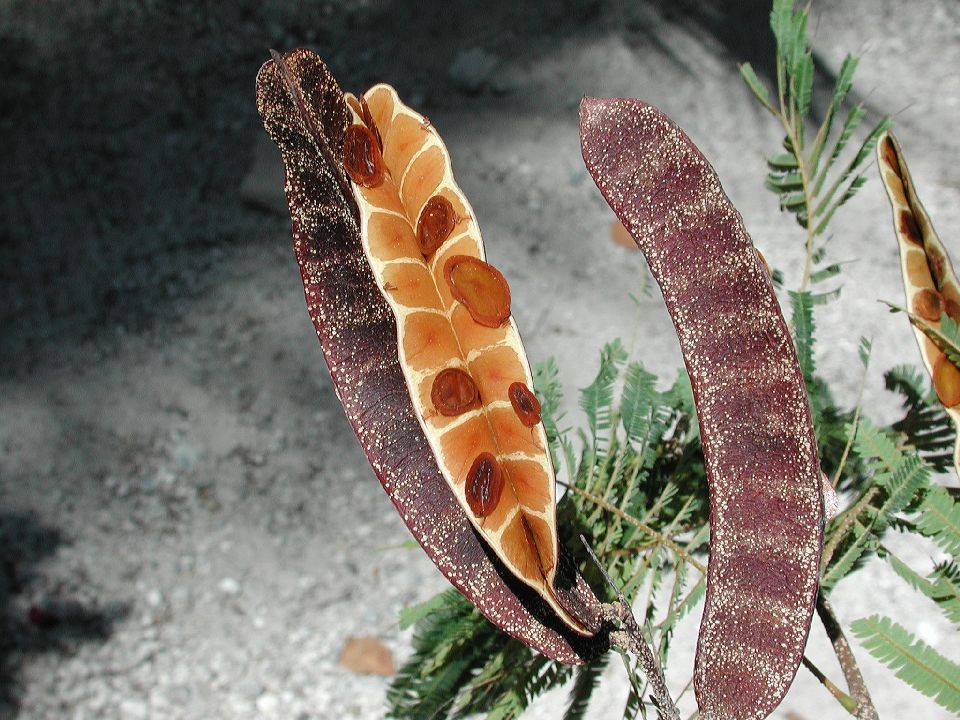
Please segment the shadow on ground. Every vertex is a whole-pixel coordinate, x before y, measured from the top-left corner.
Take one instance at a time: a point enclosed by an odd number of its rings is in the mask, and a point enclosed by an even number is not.
[[[766,28],[767,0],[694,2],[661,0],[629,4],[605,0],[571,0],[531,7],[506,0],[448,2],[437,13],[413,3],[232,3],[211,12],[176,3],[133,4],[116,1],[81,7],[56,3],[18,5],[0,24],[0,44],[14,50],[0,56],[0,76],[10,79],[0,87],[0,155],[5,159],[0,191],[0,278],[0,367],[23,372],[107,331],[144,332],[187,311],[181,305],[211,289],[224,253],[287,232],[288,220],[265,215],[244,205],[237,192],[261,129],[253,103],[253,79],[269,48],[287,49],[306,44],[322,50],[346,88],[363,87],[384,78],[386,70],[404,96],[421,97],[423,109],[457,103],[490,89],[464,87],[450,70],[462,53],[472,50],[494,56],[500,67],[530,67],[565,42],[587,42],[600,36],[621,35],[629,47],[650,46],[671,57],[672,49],[657,37],[662,23],[681,24],[721,45],[733,58],[752,60],[761,74],[769,73],[771,42]],[[500,110],[535,102],[538,88],[526,88]]]
[[[0,718],[13,717],[19,713],[19,670],[29,656],[42,653],[72,654],[80,644],[88,642],[104,642],[110,637],[114,624],[129,614],[129,606],[121,603],[93,607],[55,592],[45,596],[37,596],[38,567],[66,541],[58,530],[41,524],[32,513],[0,513]]]

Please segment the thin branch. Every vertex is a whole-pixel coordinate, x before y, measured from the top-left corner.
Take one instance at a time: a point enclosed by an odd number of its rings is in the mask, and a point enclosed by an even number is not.
[[[817,597],[816,610],[831,642],[847,683],[848,689],[856,703],[855,717],[859,720],[879,720],[879,716],[874,706],[851,648],[835,615],[831,606],[824,593],[820,592]]]
[[[857,704],[854,699],[839,688],[831,681],[804,655],[801,662],[817,679],[839,702],[851,715],[855,715]]]
[[[616,592],[619,600],[602,606],[604,620],[618,622],[621,628],[610,633],[610,643],[633,653],[638,659],[651,689],[661,715],[668,720],[680,720],[679,710],[670,696],[659,661],[643,638],[641,630],[622,591],[614,582],[587,542],[585,537],[581,534],[581,540],[590,556],[606,580]]]

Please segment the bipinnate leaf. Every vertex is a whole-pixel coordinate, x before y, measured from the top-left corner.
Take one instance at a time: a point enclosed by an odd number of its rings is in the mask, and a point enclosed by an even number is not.
[[[894,671],[896,676],[920,692],[934,699],[938,704],[955,713],[960,713],[960,665],[945,658],[924,642],[913,637],[905,628],[885,617],[874,615],[853,622],[851,626],[853,633],[873,656]]]
[[[934,486],[926,495],[920,509],[917,521],[918,529],[924,534],[933,538],[940,547],[955,558],[960,558],[960,502],[955,501],[944,487]]]
[[[581,138],[584,162],[608,203],[637,242],[661,288],[677,332],[694,393],[711,496],[711,533],[706,604],[699,640],[694,685],[702,716],[715,720],[764,718],[780,703],[799,665],[810,623],[816,592],[824,522],[819,457],[801,370],[769,279],[734,208],[725,195],[713,170],[688,137],[656,108],[635,99],[584,99],[581,104]],[[789,6],[779,2],[772,22],[786,35]],[[804,62],[802,43],[795,41],[796,62]]]
[[[358,209],[351,195],[343,164],[344,138],[348,116],[344,95],[322,60],[310,50],[298,49],[264,64],[257,77],[257,105],[266,129],[280,149],[286,173],[285,188],[292,219],[294,251],[301,273],[306,300],[338,398],[377,476],[411,532],[444,575],[496,626],[553,659],[579,665],[603,649],[603,638],[585,637],[569,630],[534,591],[511,575],[476,533],[444,479],[415,413],[399,362],[396,321],[376,283],[361,245]],[[556,591],[587,615],[600,604],[569,562],[561,554]]]

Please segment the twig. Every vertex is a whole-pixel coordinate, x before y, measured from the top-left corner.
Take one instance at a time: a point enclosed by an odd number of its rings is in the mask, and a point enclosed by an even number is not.
[[[823,672],[821,671],[804,655],[802,658],[802,663],[817,679],[839,702],[851,715],[855,715],[857,704],[853,698],[844,692],[825,676]]]
[[[879,720],[879,716],[875,708],[856,661],[855,657],[829,602],[824,593],[818,592],[816,608],[819,617],[831,642],[847,683],[848,689],[856,704],[854,715],[859,720]]]
[[[601,564],[583,535],[580,535],[581,540],[591,558],[597,566],[601,573],[617,594],[618,600],[602,606],[604,620],[619,622],[621,629],[611,632],[609,637],[612,644],[636,655],[648,682],[661,715],[668,720],[680,720],[679,710],[670,696],[659,661],[643,638],[641,630],[623,593],[610,576],[605,567]]]

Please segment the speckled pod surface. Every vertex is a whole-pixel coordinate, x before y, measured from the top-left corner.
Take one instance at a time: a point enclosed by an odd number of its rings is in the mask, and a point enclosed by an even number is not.
[[[445,481],[415,413],[399,361],[396,320],[376,282],[361,244],[359,216],[343,166],[344,136],[350,114],[341,90],[319,56],[304,48],[287,54],[281,62],[266,62],[257,77],[257,104],[266,129],[280,149],[286,172],[285,189],[291,213],[295,256],[300,268],[306,300],[338,398],[376,474],[413,535],[442,572],[490,621],[522,642],[561,662],[577,665],[606,649],[605,639],[575,633],[560,621],[540,595],[512,575],[479,537]],[[569,610],[595,629],[599,626],[599,602],[563,554],[559,556],[555,590]]]
[[[894,227],[898,243],[907,307],[910,313],[931,328],[939,330],[943,314],[960,323],[960,284],[949,256],[918,196],[900,145],[892,133],[886,132],[878,140],[876,153],[881,177],[891,205]],[[931,377],[939,399],[956,427],[960,430],[960,370],[915,322],[913,328],[924,364]],[[954,467],[960,476],[960,433],[954,446]]]
[[[585,164],[609,204],[641,248],[660,287],[677,332],[695,396],[710,491],[711,536],[706,601],[697,650],[694,683],[701,718],[715,720],[767,717],[785,695],[802,657],[816,595],[824,524],[819,458],[801,371],[771,284],[736,211],[724,193],[715,172],[689,138],[659,110],[636,99],[584,99],[581,105],[581,139]]]

